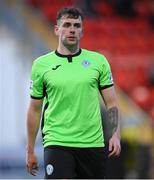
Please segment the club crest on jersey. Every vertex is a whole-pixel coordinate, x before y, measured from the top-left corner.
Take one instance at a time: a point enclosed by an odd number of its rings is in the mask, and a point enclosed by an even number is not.
[[[46,166],[46,171],[48,175],[51,175],[52,174],[54,170],[53,165],[49,164]]]
[[[90,66],[90,62],[88,60],[84,60],[83,59],[82,64],[84,67],[89,67]]]

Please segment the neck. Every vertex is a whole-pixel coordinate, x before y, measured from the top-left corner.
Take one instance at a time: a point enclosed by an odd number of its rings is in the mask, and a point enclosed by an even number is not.
[[[65,46],[59,45],[57,49],[57,50],[60,54],[67,55],[72,55],[78,52],[79,50],[79,45],[69,46]]]

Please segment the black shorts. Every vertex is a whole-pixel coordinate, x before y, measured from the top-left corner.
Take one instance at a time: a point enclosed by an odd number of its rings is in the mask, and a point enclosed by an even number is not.
[[[45,175],[45,179],[101,179],[105,178],[106,167],[107,155],[106,149],[102,147],[100,148],[75,148],[59,146],[49,146],[44,149],[44,159]]]

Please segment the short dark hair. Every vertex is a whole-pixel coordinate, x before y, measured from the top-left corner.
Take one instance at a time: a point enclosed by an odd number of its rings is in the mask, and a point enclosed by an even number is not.
[[[57,14],[57,20],[58,22],[61,18],[63,16],[68,14],[68,18],[78,19],[76,18],[80,17],[81,17],[82,21],[83,20],[83,16],[82,12],[79,8],[73,7],[65,7],[61,9],[60,9]]]

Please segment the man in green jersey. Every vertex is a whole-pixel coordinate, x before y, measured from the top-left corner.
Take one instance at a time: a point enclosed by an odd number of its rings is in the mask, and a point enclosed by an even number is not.
[[[107,60],[102,54],[84,49],[80,49],[80,40],[83,35],[83,16],[79,9],[73,8],[64,8],[57,14],[57,24],[55,27],[55,33],[59,39],[59,44],[56,50],[38,58],[33,63],[31,81],[31,98],[27,116],[27,131],[28,136],[27,147],[27,168],[29,173],[36,176],[36,171],[38,167],[37,160],[34,150],[35,141],[40,123],[41,115],[42,117],[41,128],[43,137],[44,155],[45,178],[65,179],[72,178],[105,178],[105,166],[107,154],[105,150],[104,137],[102,128],[99,98],[99,92],[101,94],[107,109],[108,115],[108,120],[111,125],[110,130],[112,133],[109,142],[109,156],[118,156],[120,153],[120,136],[119,113],[113,82],[111,70]],[[42,105],[44,108],[42,113]],[[45,103],[43,106],[43,99]]]

